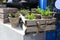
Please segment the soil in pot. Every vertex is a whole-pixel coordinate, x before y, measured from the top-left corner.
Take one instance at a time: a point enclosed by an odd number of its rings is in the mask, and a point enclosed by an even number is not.
[[[19,24],[19,18],[9,18],[10,22],[12,27],[17,27]]]

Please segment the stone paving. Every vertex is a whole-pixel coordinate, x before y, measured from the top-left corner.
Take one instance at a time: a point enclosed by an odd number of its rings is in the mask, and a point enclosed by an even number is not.
[[[38,33],[30,34],[22,35],[8,27],[6,25],[0,24],[0,40],[45,40],[45,36],[46,38],[45,33]]]

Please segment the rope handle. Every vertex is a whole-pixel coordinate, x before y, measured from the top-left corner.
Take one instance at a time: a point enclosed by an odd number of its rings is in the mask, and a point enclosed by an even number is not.
[[[41,25],[37,20],[36,22],[38,31],[37,29],[37,32],[38,34],[40,29],[44,31],[47,31],[45,29],[47,26],[49,21],[45,21],[45,25],[42,29],[41,26]]]

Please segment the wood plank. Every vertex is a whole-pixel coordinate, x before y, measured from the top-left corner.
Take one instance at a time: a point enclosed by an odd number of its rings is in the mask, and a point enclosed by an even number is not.
[[[19,10],[16,8],[0,8],[0,13],[8,13],[13,12],[17,12]]]
[[[46,31],[55,30],[56,28],[55,24],[56,22],[56,18],[48,19],[35,19],[31,20],[27,19],[22,15],[20,16],[23,22],[23,25],[25,26],[22,26],[24,31],[27,32],[37,32],[39,29],[40,33],[42,31]],[[37,28],[37,23],[36,22],[40,23],[38,24],[39,26]],[[32,27],[32,25],[33,25],[33,26]]]
[[[9,21],[9,19],[7,18],[4,19],[0,18],[0,23],[8,23]]]
[[[26,24],[26,26],[32,25],[36,25],[36,22],[39,22],[40,26],[42,24],[46,24],[47,21],[47,24],[51,24],[56,22],[56,18],[48,19],[35,19],[31,20],[27,19],[22,15],[20,16],[24,24]]]
[[[0,13],[0,18],[8,18],[8,14]]]
[[[28,33],[29,32],[36,32],[41,31],[39,32],[43,31],[47,31],[54,30],[56,29],[56,26],[54,25],[49,25],[45,27],[45,25],[40,26],[40,28],[37,28],[37,26],[31,27],[27,27],[23,24],[24,25],[23,28],[24,26],[23,30],[26,30],[24,31]]]
[[[38,19],[40,20],[37,19],[35,20],[26,20],[25,22],[26,26],[37,25],[37,23],[38,21],[40,25],[44,24],[45,26],[47,21],[47,25],[50,24],[55,24],[57,22],[54,20],[50,20],[44,21],[46,20],[42,20]]]

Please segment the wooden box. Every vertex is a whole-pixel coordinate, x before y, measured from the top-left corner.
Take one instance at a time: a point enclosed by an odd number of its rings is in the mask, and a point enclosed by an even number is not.
[[[16,8],[0,8],[0,21],[2,21],[4,23],[10,22],[9,21],[8,19],[9,13],[15,13],[19,10]]]
[[[23,27],[22,25],[24,31],[25,29],[25,32],[33,32],[42,31],[46,31],[55,30],[56,28],[55,23],[56,25],[56,18],[48,19],[35,19],[31,20],[27,19],[22,15],[20,16],[23,22]]]

